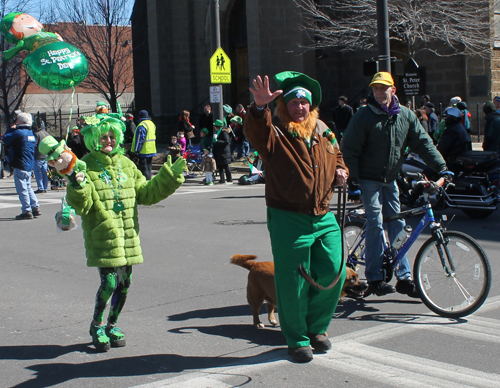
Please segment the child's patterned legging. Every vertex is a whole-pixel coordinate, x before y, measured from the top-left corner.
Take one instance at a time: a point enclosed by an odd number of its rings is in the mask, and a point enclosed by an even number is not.
[[[125,303],[132,278],[132,266],[121,266],[123,267],[111,268],[98,268],[99,273],[101,280],[101,284],[96,295],[94,315],[93,318],[95,322],[99,323],[103,322],[104,314],[109,301],[111,298],[111,306],[108,319],[108,323],[113,325],[117,323],[121,311]]]

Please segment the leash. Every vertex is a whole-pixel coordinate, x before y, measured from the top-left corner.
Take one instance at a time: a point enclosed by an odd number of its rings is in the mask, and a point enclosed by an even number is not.
[[[327,286],[323,286],[314,281],[301,263],[298,267],[298,271],[301,276],[312,286],[319,290],[328,290],[334,287],[339,281],[343,270],[345,265],[344,254],[344,237],[343,233],[345,224],[346,204],[346,199],[347,193],[346,184],[342,188],[342,197],[341,195],[342,202],[340,218],[341,242],[341,266],[338,273],[336,277],[331,284]]]

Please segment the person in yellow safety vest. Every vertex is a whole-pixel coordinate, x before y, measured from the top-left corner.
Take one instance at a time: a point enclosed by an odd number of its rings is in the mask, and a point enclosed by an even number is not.
[[[147,180],[151,180],[152,162],[153,156],[157,156],[156,147],[156,126],[151,120],[147,111],[145,110],[140,110],[138,117],[138,125],[132,141],[132,148],[133,152],[137,153],[139,157],[138,168],[146,178]]]

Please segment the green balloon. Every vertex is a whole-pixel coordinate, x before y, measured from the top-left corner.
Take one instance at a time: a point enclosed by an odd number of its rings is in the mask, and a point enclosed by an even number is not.
[[[44,45],[36,49],[22,61],[28,73],[35,83],[41,87],[46,89],[59,91],[69,89],[78,85],[88,76],[88,63],[85,57],[75,46],[65,42],[59,41]]]

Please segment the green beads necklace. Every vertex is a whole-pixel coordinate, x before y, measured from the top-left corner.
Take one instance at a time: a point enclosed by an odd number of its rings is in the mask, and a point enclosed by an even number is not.
[[[113,210],[118,213],[124,209],[124,205],[122,201],[121,203],[120,197],[121,183],[126,179],[124,175],[121,170],[121,164],[122,163],[118,162],[117,187],[116,191],[112,181],[112,178],[108,170],[104,169],[104,168],[101,164],[98,159],[94,157],[99,166],[102,171],[99,176],[103,182],[109,185],[113,192],[115,202],[113,206]]]

